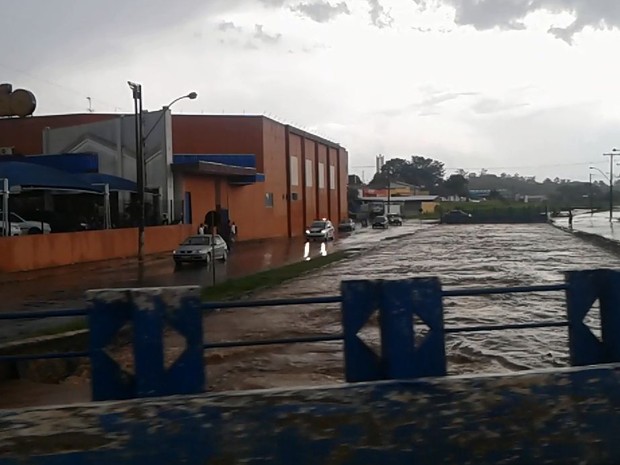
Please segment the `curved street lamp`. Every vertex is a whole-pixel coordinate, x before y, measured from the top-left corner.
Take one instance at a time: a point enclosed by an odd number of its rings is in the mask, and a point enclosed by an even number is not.
[[[195,100],[198,95],[196,92],[190,92],[190,93],[177,98],[172,101],[167,105],[162,108],[162,112],[157,120],[143,139],[143,144],[149,136],[157,126],[165,114],[166,111],[169,110],[172,105],[181,100],[186,99]]]
[[[146,135],[143,135],[144,127],[142,102],[142,85],[129,81],[127,82],[132,91],[134,101],[136,140],[136,173],[138,192],[139,219],[138,224],[138,259],[141,264],[144,258],[144,240],[145,218],[145,187],[146,182],[145,171],[145,144],[146,140],[150,135],[171,106],[178,101],[186,98],[192,100],[197,98],[197,92],[191,92],[175,99],[164,107],[158,119]]]
[[[597,171],[609,182],[610,179],[608,175],[600,169],[596,167],[592,166],[589,166],[590,171],[591,170],[595,170]]]

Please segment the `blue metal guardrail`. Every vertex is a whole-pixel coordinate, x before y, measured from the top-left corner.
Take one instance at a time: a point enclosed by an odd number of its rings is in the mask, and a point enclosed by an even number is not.
[[[0,313],[0,320],[87,316],[90,333],[90,350],[58,353],[0,355],[0,362],[12,362],[35,359],[89,357],[92,367],[92,400],[113,400],[205,392],[207,383],[205,371],[204,351],[217,348],[343,341],[345,378],[347,382],[406,379],[446,375],[445,334],[552,327],[568,327],[570,361],[573,366],[579,366],[620,361],[620,338],[612,336],[620,330],[620,272],[610,270],[568,271],[563,284],[488,288],[443,289],[438,278],[422,278],[398,280],[367,280],[343,281],[340,295],[313,298],[201,303],[198,287],[127,289],[112,289],[87,292],[89,308],[81,309]],[[342,333],[289,338],[217,342],[204,342],[203,312],[217,309],[234,309],[341,303]],[[567,320],[553,320],[514,324],[444,327],[443,299],[509,293],[552,292],[566,291]],[[127,374],[108,353],[116,336],[126,323],[132,323],[135,374]],[[167,324],[185,338],[186,349],[167,370],[164,363],[164,329]],[[381,354],[377,354],[357,336],[376,310],[379,315]],[[600,303],[601,340],[597,339],[582,321],[597,298]],[[421,343],[416,346],[414,319],[417,315],[430,329]]]

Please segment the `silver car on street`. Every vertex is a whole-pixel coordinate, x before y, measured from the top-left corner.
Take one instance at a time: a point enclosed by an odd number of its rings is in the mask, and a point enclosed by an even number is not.
[[[306,231],[305,234],[307,241],[318,240],[325,241],[334,240],[335,236],[335,229],[331,221],[325,219],[320,220],[315,220]]]
[[[214,244],[212,245],[212,235],[194,235],[187,238],[177,249],[173,251],[173,257],[176,267],[180,266],[184,263],[200,263],[207,264],[211,262],[214,258],[222,261],[226,261],[228,257],[228,246],[220,235],[213,236],[214,240]]]

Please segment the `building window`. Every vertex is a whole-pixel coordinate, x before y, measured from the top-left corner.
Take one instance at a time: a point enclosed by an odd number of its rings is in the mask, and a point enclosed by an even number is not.
[[[326,188],[325,187],[325,168],[323,163],[319,163],[318,178],[318,184],[320,189]]]
[[[273,207],[274,203],[274,200],[273,193],[265,193],[265,207]]]
[[[290,172],[291,186],[298,186],[299,184],[299,173],[298,158],[296,157],[290,157]]]
[[[335,166],[331,165],[329,167],[329,180],[330,186],[329,186],[331,190],[335,190],[336,188],[336,181],[335,170]]]
[[[305,170],[306,182],[306,187],[312,187],[313,183],[313,166],[312,160],[306,158],[305,162],[305,166],[306,166]]]

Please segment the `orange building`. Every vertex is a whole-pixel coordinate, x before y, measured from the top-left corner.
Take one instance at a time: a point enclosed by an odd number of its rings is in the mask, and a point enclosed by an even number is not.
[[[229,218],[237,224],[240,240],[301,236],[312,219],[325,217],[337,222],[347,217],[348,153],[339,145],[291,126],[260,116],[172,115],[167,111],[147,114],[161,127],[160,134],[146,149],[147,171],[148,187],[160,189],[163,194],[159,210],[172,218],[183,216],[184,222],[197,226],[203,222],[206,212],[219,208],[227,211]],[[10,147],[15,154],[27,155],[90,152],[99,153],[99,167],[120,166],[121,173],[112,168],[107,173],[135,179],[135,171],[130,171],[135,137],[132,141],[133,115],[97,114],[76,114],[34,117],[22,119],[0,119],[0,147]],[[241,157],[253,157],[253,166],[236,163]]]

